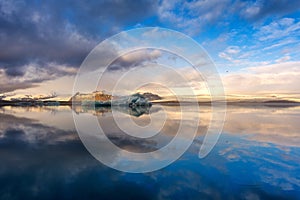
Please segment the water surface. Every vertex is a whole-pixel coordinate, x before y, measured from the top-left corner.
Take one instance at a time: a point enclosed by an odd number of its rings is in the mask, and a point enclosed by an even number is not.
[[[197,135],[192,145],[180,159],[163,169],[149,173],[135,174],[120,172],[103,165],[88,152],[80,140],[75,128],[71,112],[81,116],[83,120],[87,119],[91,116],[96,116],[108,137],[115,145],[132,152],[149,152],[157,150],[170,142],[175,134],[180,122],[180,109],[175,106],[153,107],[150,111],[144,110],[135,111],[131,110],[118,110],[120,117],[130,115],[132,120],[138,125],[143,126],[147,125],[151,119],[149,114],[156,115],[166,111],[168,118],[161,132],[147,139],[141,139],[124,134],[113,121],[111,109],[99,109],[95,110],[79,107],[72,110],[68,105],[58,107],[0,107],[0,199],[131,199],[281,199],[300,199],[300,107],[290,107],[284,108],[259,106],[251,107],[231,106],[227,107],[227,115],[222,134],[217,144],[210,154],[203,159],[199,159],[198,153],[210,120],[210,107],[200,106],[200,113],[194,113],[193,106],[188,110],[192,114],[201,114]],[[188,132],[190,122],[186,120],[183,125]],[[152,130],[146,130],[143,134],[150,134]],[[117,159],[118,155],[112,157]]]

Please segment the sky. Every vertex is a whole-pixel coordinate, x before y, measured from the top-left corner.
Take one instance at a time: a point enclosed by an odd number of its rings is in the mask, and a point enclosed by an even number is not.
[[[120,0],[104,1],[82,1],[76,0],[54,1],[24,0],[0,0],[0,99],[6,99],[28,95],[39,96],[46,96],[55,93],[61,98],[69,98],[72,93],[74,78],[82,62],[93,48],[102,41],[122,31],[145,27],[160,27],[182,32],[197,41],[207,52],[214,62],[222,80],[227,97],[234,98],[253,98],[260,97],[292,99],[296,100],[300,99],[299,84],[300,66],[300,1],[294,0],[265,0],[253,1],[231,0],[173,1],[124,1]],[[129,58],[120,60],[119,65],[124,70],[143,61],[142,57],[148,60],[159,59],[160,54],[142,54],[137,58],[136,54]],[[113,53],[114,49],[110,48],[106,53]]]

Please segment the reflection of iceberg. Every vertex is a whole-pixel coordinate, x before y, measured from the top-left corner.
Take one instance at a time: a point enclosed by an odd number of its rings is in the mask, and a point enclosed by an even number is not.
[[[87,107],[104,107],[111,106],[111,102],[109,101],[83,101],[81,105]]]
[[[73,110],[78,114],[83,113],[90,113],[98,116],[103,115],[106,113],[111,113],[113,108],[114,112],[115,111],[127,114],[133,116],[138,117],[144,115],[148,115],[148,114],[157,112],[161,109],[159,107],[139,106],[133,107],[135,108],[124,106],[119,106],[105,107],[99,106],[101,107],[91,106],[72,106]]]
[[[110,107],[96,107],[86,106],[82,106],[81,109],[81,113],[90,113],[94,115],[99,116],[104,115],[106,113],[111,113],[112,111]]]
[[[133,107],[117,106],[113,106],[112,109],[116,111],[131,115],[132,116],[138,117],[145,114],[149,114],[150,112],[150,107],[148,106],[137,106]]]

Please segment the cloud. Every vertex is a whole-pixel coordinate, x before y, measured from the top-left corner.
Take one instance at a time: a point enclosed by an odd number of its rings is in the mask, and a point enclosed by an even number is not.
[[[234,58],[234,57],[238,56],[236,55],[240,53],[240,48],[237,46],[230,46],[228,47],[222,52],[221,52],[218,54],[220,58],[227,59],[225,60],[231,61],[235,63],[237,63],[240,61]]]
[[[291,59],[292,58],[288,55],[286,55],[274,61],[277,63],[280,63],[285,62]]]
[[[237,46],[230,46],[226,48],[225,52],[229,54],[238,54],[240,52],[240,48]]]
[[[297,22],[295,19],[291,18],[283,18],[277,21],[274,21],[264,26],[260,27],[259,31],[253,35],[256,37],[261,41],[271,40],[280,39],[284,37],[297,37],[300,33],[300,22]]]
[[[299,93],[299,88],[300,82],[299,78],[300,74],[300,67],[299,69],[300,61],[296,62],[286,62],[275,64],[252,67],[249,67],[234,73],[229,74],[222,77],[226,93],[231,94],[246,94],[251,95],[272,94],[276,94]]]
[[[277,42],[276,43],[269,46],[263,48],[263,50],[269,50],[274,49],[276,48],[285,46],[291,44],[297,43],[297,40],[294,38],[286,38],[282,40]]]
[[[17,75],[13,76],[9,75],[7,75],[7,72],[3,70],[5,69],[0,69],[0,94],[3,93],[11,92],[18,89],[23,89],[30,88],[38,86],[39,83],[49,80],[55,79],[58,77],[74,75],[76,74],[77,70],[75,67],[72,67],[63,65],[59,65],[52,63],[48,63],[50,64],[47,64],[42,67],[36,64],[34,65],[29,65],[23,66],[22,70],[22,75],[17,76]],[[9,68],[12,69],[16,70],[19,68]],[[13,71],[13,73],[19,73],[14,71]]]
[[[169,1],[163,0],[165,1],[161,1],[158,10],[158,15],[160,20],[164,22],[169,22],[173,24],[179,28],[183,29],[187,32],[194,34],[203,31],[201,29],[208,25],[216,23],[224,13],[230,5],[230,0],[222,0],[200,1]]]
[[[149,16],[153,11],[155,4],[148,1],[140,1],[131,4],[125,1],[114,1],[104,2],[94,1],[87,3],[81,1],[49,2],[43,3],[43,6],[36,4],[32,1],[22,1],[14,4],[10,2],[8,6],[6,1],[1,1],[1,13],[0,17],[1,31],[1,45],[6,51],[0,54],[1,61],[7,65],[23,65],[32,59],[36,59],[40,61],[76,64],[80,63],[89,51],[98,41],[115,32],[124,25],[133,24],[139,19]],[[104,29],[107,24],[115,24],[115,28],[108,25],[109,29]],[[148,8],[142,10],[141,7]],[[8,8],[14,7],[12,10]]]
[[[260,20],[267,17],[271,15],[280,16],[298,11],[300,6],[300,2],[298,1],[280,0],[282,1],[272,0],[261,0],[263,1],[250,2],[250,1],[246,3],[242,3],[243,6],[241,12],[241,16],[247,19],[254,21]]]
[[[47,70],[49,63],[73,68],[79,67],[80,64],[94,46],[103,39],[121,30],[126,26],[133,25],[139,21],[153,15],[155,11],[156,2],[146,0],[137,2],[119,1],[93,1],[87,2],[77,1],[52,1],[41,4],[34,1],[28,0],[10,1],[0,0],[0,48],[4,50],[0,52],[0,69],[4,69],[6,76],[13,77],[22,77],[27,75],[28,66],[33,65],[43,70]],[[21,87],[7,86],[5,91],[10,91]],[[56,73],[57,77],[62,74]],[[26,85],[30,87],[31,83]]]
[[[246,21],[255,24],[257,20],[263,22],[269,17],[281,17],[285,15],[297,12],[300,6],[300,1],[290,1],[286,0],[280,1],[272,0],[252,1],[230,0],[190,1],[186,1],[176,0],[174,1],[162,0],[159,5],[158,10],[158,17],[161,22],[165,24],[169,23],[169,26],[178,28],[189,34],[193,35],[208,29],[213,26],[219,26],[221,29],[230,26],[232,22],[237,22],[233,19],[242,19],[240,22]]]
[[[145,65],[147,63],[151,62],[155,62],[155,60],[162,56],[162,54],[160,50],[153,50],[147,49],[145,50],[138,50],[124,55],[120,57],[111,64],[108,69],[112,71],[119,70],[123,69],[128,70],[128,69],[133,67]]]
[[[1,72],[0,93],[12,91],[29,87],[34,87],[44,81],[56,79],[62,76],[73,74],[93,47],[103,39],[126,28],[133,27],[137,24],[145,25],[150,24],[160,25],[177,29],[187,33],[194,34],[210,28],[218,28],[219,38],[205,46],[219,52],[218,56],[229,61],[240,66],[249,54],[242,52],[251,48],[237,47],[246,39],[232,25],[237,18],[242,18],[251,23],[256,20],[275,15],[279,17],[289,13],[293,13],[300,5],[295,1],[289,3],[285,0],[281,2],[270,1],[248,2],[236,0],[186,1],[153,1],[147,0],[135,2],[130,2],[122,0],[84,2],[77,0],[73,1],[45,2],[41,4],[35,1],[25,0],[12,1],[0,0],[0,48],[5,50],[0,52],[0,68]],[[264,43],[271,43],[269,49],[296,43],[300,30],[298,19],[287,17],[265,24],[259,31],[257,27],[250,31],[257,31],[256,35],[248,35],[251,42],[258,40],[265,42],[251,55],[255,60],[263,47],[267,48]],[[159,55],[141,55],[137,56],[131,55],[132,58],[120,58],[111,66],[111,70],[126,69],[149,62],[155,62]],[[105,49],[100,59],[104,59],[109,54],[117,55],[117,50],[113,47]],[[226,48],[233,37],[237,42],[222,51],[218,50]],[[277,61],[287,61],[287,56],[282,60],[278,59]],[[289,52],[289,56],[295,57],[294,53]],[[240,20],[238,25],[243,25],[244,21]],[[54,70],[53,65],[60,66]],[[62,65],[65,69],[59,70]],[[286,39],[285,43],[281,38]],[[274,41],[279,42],[274,45]],[[226,34],[221,33],[225,30]],[[284,51],[283,55],[288,54]]]
[[[224,52],[220,52],[219,55],[219,57],[225,59],[229,61],[233,60],[232,59],[229,55]]]

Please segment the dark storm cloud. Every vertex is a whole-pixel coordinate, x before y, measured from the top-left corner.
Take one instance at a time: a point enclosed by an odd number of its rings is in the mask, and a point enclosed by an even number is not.
[[[12,68],[7,68],[5,72],[6,72],[6,75],[11,76],[23,76],[24,74],[24,70],[23,68],[19,68],[11,67]]]
[[[68,75],[72,75],[76,73],[77,69],[73,67],[69,66],[62,66],[55,64],[48,64],[40,65],[35,63],[29,66],[13,67],[7,68],[5,72],[0,70],[0,93],[11,92],[18,89],[23,89],[35,87],[39,83],[49,80],[54,79],[61,76]]]
[[[6,70],[6,74],[10,76],[22,76],[24,69],[18,70],[28,64],[33,63],[37,63],[42,67],[46,64],[52,62],[52,63],[65,64],[76,67],[80,65],[84,58],[95,45],[106,37],[122,29],[126,26],[134,25],[145,18],[153,14],[156,4],[150,1],[78,1],[6,1],[2,0],[0,3],[0,48],[2,49],[0,53],[0,67]]]
[[[58,67],[48,67],[54,65],[75,68],[79,67],[83,60],[96,45],[107,37],[120,31],[129,26],[133,26],[148,17],[154,14],[156,3],[149,0],[139,1],[127,1],[123,0],[107,1],[89,1],[89,2],[77,0],[55,1],[44,1],[22,0],[14,1],[0,0],[0,75],[2,80],[0,80],[0,93],[10,92],[19,89],[23,89],[33,87],[38,83],[65,75],[75,73]],[[108,53],[115,54],[114,49],[107,49]],[[35,70],[29,69],[33,65]],[[26,72],[30,72],[29,76]]]
[[[251,20],[260,20],[271,15],[279,15],[279,16],[299,11],[300,7],[300,1],[294,0],[262,0],[264,1],[259,1],[248,3],[248,6],[242,12],[242,16],[243,16]]]
[[[4,93],[11,92],[16,90],[21,89],[31,88],[37,86],[33,83],[16,83],[12,84],[0,84],[0,93]]]
[[[114,62],[109,65],[108,70],[110,71],[123,70],[127,70],[134,67],[146,65],[150,63],[155,63],[158,58],[162,56],[162,52],[158,50],[146,49],[141,49],[143,50],[139,50],[132,52],[129,53],[117,58]]]

